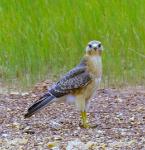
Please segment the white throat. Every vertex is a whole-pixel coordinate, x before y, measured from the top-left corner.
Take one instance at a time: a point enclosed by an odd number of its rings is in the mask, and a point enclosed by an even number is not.
[[[101,78],[102,74],[102,60],[101,56],[91,56],[91,61],[93,65],[93,67],[97,72],[97,78]]]
[[[97,70],[101,70],[100,69],[102,70],[102,60],[101,56],[91,56],[91,59],[92,63]]]

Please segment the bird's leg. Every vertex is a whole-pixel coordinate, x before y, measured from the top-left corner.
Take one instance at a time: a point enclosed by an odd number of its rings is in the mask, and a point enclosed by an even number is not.
[[[89,125],[88,124],[86,111],[82,111],[81,114],[83,127],[85,128],[89,128]]]

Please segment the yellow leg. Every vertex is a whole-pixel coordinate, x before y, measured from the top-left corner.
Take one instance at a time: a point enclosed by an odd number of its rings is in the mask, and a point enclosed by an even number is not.
[[[81,112],[82,122],[84,128],[89,128],[89,125],[88,124],[86,111],[82,111],[84,112]]]

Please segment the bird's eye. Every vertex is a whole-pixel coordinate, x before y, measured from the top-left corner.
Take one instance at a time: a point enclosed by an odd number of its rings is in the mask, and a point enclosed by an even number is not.
[[[92,45],[90,44],[88,44],[89,48],[92,48]]]
[[[99,45],[98,43],[98,48],[102,47],[101,46],[101,42]]]

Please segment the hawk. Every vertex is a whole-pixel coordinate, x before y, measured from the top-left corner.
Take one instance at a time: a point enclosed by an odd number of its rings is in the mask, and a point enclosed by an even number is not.
[[[76,106],[81,113],[82,123],[83,127],[85,128],[89,127],[88,125],[86,112],[88,107],[88,101],[91,99],[95,92],[101,80],[102,74],[102,61],[101,56],[103,48],[103,47],[100,41],[92,40],[94,41],[90,41],[86,47],[85,51],[85,55],[77,66],[71,70],[65,75],[56,83],[38,100],[31,106],[29,107],[27,112],[24,117],[27,118],[31,116],[52,102],[57,101],[59,101],[62,97],[68,101],[74,100]]]

